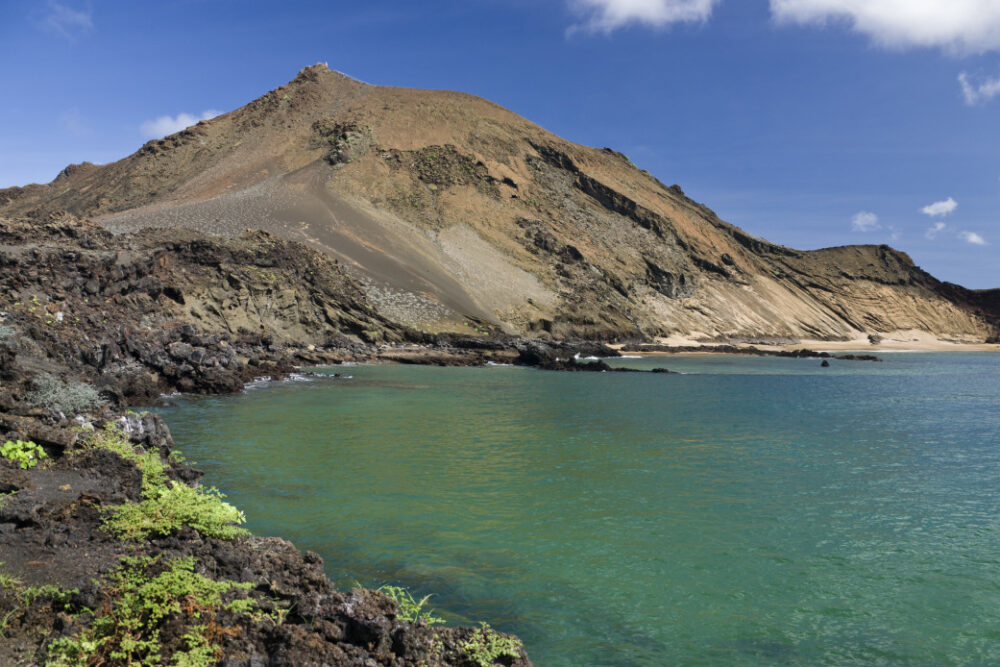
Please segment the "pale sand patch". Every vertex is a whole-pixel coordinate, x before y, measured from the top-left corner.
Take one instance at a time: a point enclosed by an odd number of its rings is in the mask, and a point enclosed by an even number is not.
[[[807,349],[815,351],[840,352],[866,352],[876,354],[881,351],[886,352],[1000,352],[1000,344],[991,344],[940,339],[925,331],[913,330],[904,330],[880,334],[882,340],[877,344],[872,344],[864,333],[847,341],[833,341],[809,339],[803,339],[793,343],[777,345],[734,343],[732,346],[745,349],[752,347],[763,350],[788,350]],[[719,344],[708,342],[689,336],[674,335],[667,338],[657,338],[655,344],[677,347],[698,346],[707,348],[703,351],[680,354],[711,354],[710,348]],[[649,351],[645,352],[631,351],[627,354],[658,355],[670,355],[679,353]],[[611,345],[610,347],[620,350],[625,345]]]

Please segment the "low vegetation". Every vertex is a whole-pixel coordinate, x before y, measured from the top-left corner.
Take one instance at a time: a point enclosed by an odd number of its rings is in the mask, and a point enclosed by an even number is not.
[[[239,630],[220,622],[222,612],[241,614],[253,612],[257,603],[245,593],[253,584],[211,580],[195,572],[194,558],[178,558],[163,564],[158,557],[123,558],[121,566],[109,575],[104,590],[109,599],[87,628],[73,636],[56,639],[48,645],[47,667],[114,664],[141,665],[172,665],[178,667],[205,667],[216,664],[221,655],[219,641],[223,636],[234,634]],[[161,638],[162,629],[179,616],[188,630],[182,640],[184,646],[174,648],[169,664]]]
[[[176,532],[184,526],[189,526],[205,536],[230,540],[250,533],[240,525],[245,523],[245,516],[237,508],[223,500],[225,496],[215,488],[192,488],[183,483],[169,482],[169,486],[158,491],[154,496],[145,498],[141,503],[130,503],[111,509],[105,520],[105,527],[122,539],[141,540],[151,536],[165,536]]]
[[[75,589],[65,590],[53,585],[27,586],[17,577],[7,572],[0,571],[0,589],[7,595],[7,602],[5,606],[6,613],[0,616],[0,640],[4,637],[12,621],[17,617],[26,613],[31,606],[39,599],[46,599],[60,611],[65,611],[71,608],[70,599],[80,591]]]
[[[382,585],[378,590],[396,602],[397,606],[397,617],[401,620],[413,623],[423,622],[429,626],[445,623],[445,619],[434,616],[432,610],[425,608],[426,602],[433,596],[427,595],[417,601],[407,589],[401,587],[389,585]]]
[[[42,408],[48,408],[66,415],[73,415],[87,413],[92,411],[104,403],[97,392],[91,385],[78,382],[72,382],[65,384],[53,375],[46,373],[41,373],[34,378],[35,390],[27,397],[27,403],[33,407]]]
[[[481,667],[492,667],[500,657],[519,658],[523,645],[521,641],[513,637],[507,637],[494,630],[487,623],[482,623],[480,628],[474,631],[471,637],[459,645],[464,658]]]
[[[195,488],[168,479],[167,472],[168,466],[157,452],[143,450],[134,446],[119,425],[110,423],[102,429],[96,431],[87,439],[86,446],[113,451],[136,465],[142,473],[142,501],[111,508],[105,518],[105,527],[123,539],[140,540],[152,535],[161,536],[172,534],[184,526],[190,526],[205,536],[229,540],[249,533],[240,526],[246,521],[243,513],[224,500],[224,495],[215,488]]]
[[[158,452],[138,449],[131,443],[126,433],[117,423],[109,422],[101,429],[94,431],[85,438],[84,446],[93,449],[103,449],[108,450],[135,464],[142,474],[142,493],[145,498],[152,498],[157,496],[163,489],[167,488],[168,480],[166,473],[166,466]]]
[[[27,469],[32,468],[44,459],[48,459],[49,457],[41,446],[31,441],[23,441],[19,440],[13,441],[9,440],[0,445],[0,456],[7,459],[18,463],[21,469]]]

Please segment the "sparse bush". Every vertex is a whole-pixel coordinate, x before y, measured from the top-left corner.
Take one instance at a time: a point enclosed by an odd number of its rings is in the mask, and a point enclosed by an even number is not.
[[[14,328],[9,326],[4,325],[0,325],[0,343],[4,342],[9,339],[13,337],[16,332]]]
[[[237,597],[227,604],[223,600],[237,591],[248,591],[253,584],[211,580],[195,572],[194,558],[178,558],[168,563],[162,572],[151,576],[150,571],[158,567],[158,558],[123,558],[122,565],[109,576],[104,589],[111,597],[105,611],[96,616],[91,626],[74,636],[55,639],[47,648],[47,667],[108,664],[147,665],[167,664],[160,631],[178,616],[189,628],[183,639],[187,647],[174,651],[170,665],[189,667],[204,667],[217,664],[221,651],[214,639],[231,630],[216,622],[217,614],[223,610],[239,613],[255,608],[255,600]]]
[[[105,520],[105,525],[109,530],[123,539],[142,540],[151,535],[164,536],[174,533],[186,524],[205,536],[223,539],[231,539],[248,534],[247,530],[240,527],[246,520],[244,514],[232,505],[222,500],[225,496],[215,488],[196,489],[181,483],[171,483],[170,487],[160,490],[157,494],[138,503],[129,503],[111,509]]]
[[[407,622],[416,623],[422,620],[429,626],[445,623],[444,619],[434,616],[431,609],[424,610],[424,606],[431,595],[428,595],[417,601],[407,589],[400,587],[388,585],[384,585],[377,589],[397,603],[397,618]]]
[[[499,657],[505,657],[518,658],[523,645],[521,641],[512,637],[505,637],[493,629],[486,623],[481,623],[481,627],[475,631],[469,639],[459,645],[464,657],[480,667],[492,667]]]
[[[0,456],[18,463],[22,469],[28,469],[33,467],[38,464],[41,460],[49,458],[43,448],[39,445],[30,441],[25,442],[20,440],[14,441],[7,440],[3,445],[0,445]]]
[[[74,382],[65,385],[57,378],[47,373],[41,373],[35,377],[34,382],[37,390],[28,395],[28,404],[33,407],[48,408],[67,415],[73,415],[89,412],[103,404],[97,391],[92,387],[84,383]]]
[[[129,440],[127,435],[117,423],[109,422],[103,429],[94,431],[86,440],[85,446],[96,449],[105,449],[116,453],[123,458],[135,464],[142,474],[142,492],[144,497],[149,498],[156,497],[159,493],[167,488],[166,466],[157,451],[138,451]]]
[[[0,589],[13,589],[19,587],[21,584],[21,580],[17,577],[7,572],[0,571]],[[4,565],[1,562],[0,565]]]
[[[79,593],[78,589],[65,590],[53,585],[25,586],[20,579],[7,572],[0,572],[0,588],[4,589],[13,594],[13,605],[0,620],[0,639],[4,638],[7,629],[13,619],[23,614],[40,598],[47,599],[52,606],[58,611],[70,611],[72,596]]]
[[[105,527],[123,539],[140,540],[152,535],[164,536],[175,532],[185,525],[192,527],[205,536],[223,539],[232,539],[249,533],[240,527],[246,520],[242,512],[223,500],[225,496],[215,488],[195,488],[169,480],[166,473],[167,467],[157,451],[137,450],[117,423],[108,423],[103,429],[97,430],[88,437],[84,446],[112,451],[136,465],[142,474],[142,501],[111,508],[105,518]]]

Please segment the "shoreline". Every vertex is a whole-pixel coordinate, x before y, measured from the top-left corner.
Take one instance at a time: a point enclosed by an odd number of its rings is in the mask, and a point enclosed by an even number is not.
[[[899,331],[882,334],[879,343],[872,343],[865,335],[848,340],[801,339],[786,342],[756,341],[724,341],[716,342],[678,336],[655,339],[648,344],[662,348],[679,348],[675,351],[664,349],[641,349],[641,345],[616,344],[608,346],[622,354],[627,347],[627,354],[650,356],[736,354],[753,354],[753,350],[783,353],[804,349],[823,353],[863,353],[873,355],[884,353],[923,353],[936,352],[959,353],[982,352],[1000,352],[1000,343],[994,343],[946,340],[922,331]],[[724,347],[738,348],[748,352],[735,352],[723,349],[712,349]],[[689,348],[698,348],[695,352]]]

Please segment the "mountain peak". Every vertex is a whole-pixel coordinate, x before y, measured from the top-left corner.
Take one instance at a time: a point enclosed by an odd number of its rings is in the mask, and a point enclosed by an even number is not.
[[[292,80],[234,111],[143,146],[138,152],[114,164],[72,166],[50,185],[0,191],[0,215],[38,216],[61,209],[94,218],[118,234],[153,227],[189,227],[216,234],[239,235],[249,227],[306,243],[338,259],[366,287],[368,296],[386,318],[430,331],[471,331],[484,321],[514,333],[595,338],[686,336],[702,339],[853,338],[870,331],[919,329],[956,339],[982,340],[993,334],[999,316],[981,298],[960,289],[945,288],[897,251],[877,246],[795,251],[747,234],[686,197],[679,186],[667,187],[619,153],[570,143],[491,101],[462,93],[372,86],[318,63],[302,69]]]

